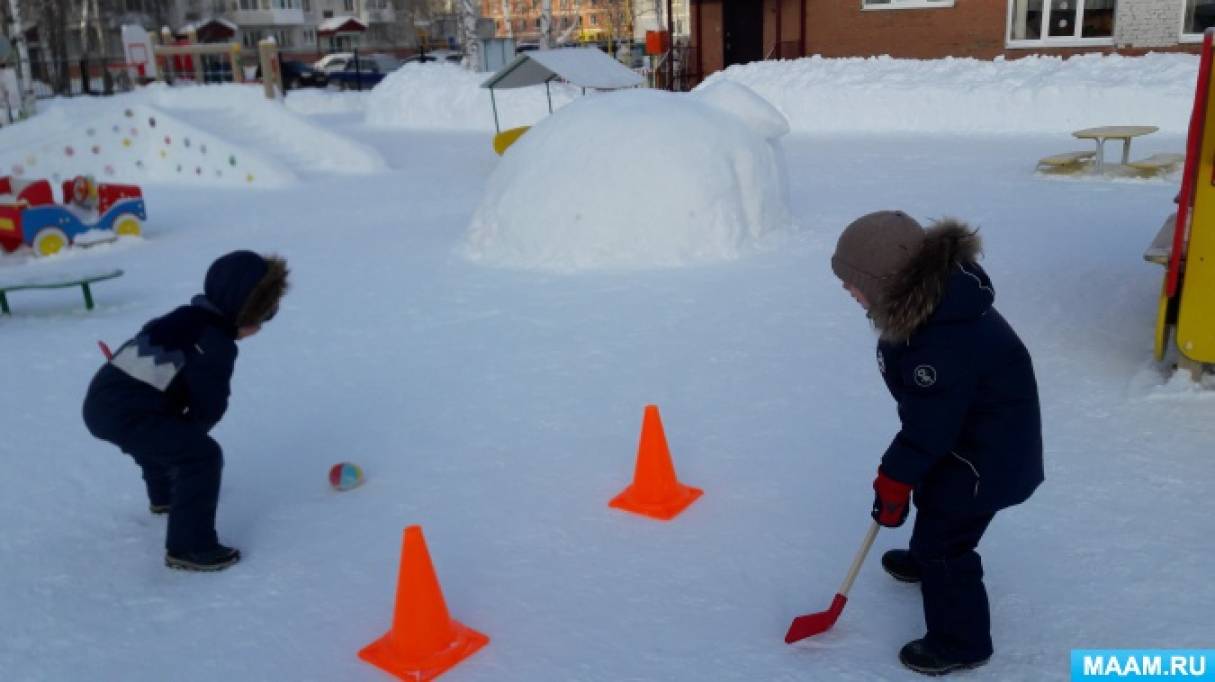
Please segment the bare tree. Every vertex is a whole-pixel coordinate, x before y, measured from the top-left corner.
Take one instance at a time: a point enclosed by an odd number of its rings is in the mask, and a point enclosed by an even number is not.
[[[21,18],[21,10],[18,0],[9,0],[6,18],[10,27],[8,31],[17,54],[18,69],[17,73],[21,104],[19,113],[24,117],[33,115],[35,102],[31,69],[29,54]]]
[[[539,31],[539,45],[540,49],[551,49],[553,40],[552,21],[552,0],[542,0]]]
[[[464,66],[470,70],[475,71],[480,69],[482,64],[480,39],[477,30],[479,15],[478,1],[474,0],[459,0],[459,18],[458,29],[460,36],[460,41],[464,49]]]
[[[572,20],[566,28],[555,40],[556,45],[562,45],[568,43],[573,33],[580,27],[581,21],[581,0],[573,0]]]

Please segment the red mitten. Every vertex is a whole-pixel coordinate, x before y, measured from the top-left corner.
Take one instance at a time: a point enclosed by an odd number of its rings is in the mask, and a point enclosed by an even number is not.
[[[909,513],[909,499],[913,487],[888,477],[879,469],[873,484],[875,498],[871,515],[880,525],[893,528],[901,526],[905,521]]]

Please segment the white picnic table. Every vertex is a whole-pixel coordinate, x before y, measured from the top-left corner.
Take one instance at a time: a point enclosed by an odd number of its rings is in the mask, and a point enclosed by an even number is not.
[[[1156,132],[1159,128],[1155,126],[1104,126],[1079,130],[1072,133],[1074,137],[1082,139],[1091,139],[1096,141],[1096,154],[1095,173],[1102,173],[1104,169],[1104,143],[1110,139],[1121,139],[1123,143],[1122,164],[1127,164],[1129,160],[1131,141],[1134,137],[1142,136]]]

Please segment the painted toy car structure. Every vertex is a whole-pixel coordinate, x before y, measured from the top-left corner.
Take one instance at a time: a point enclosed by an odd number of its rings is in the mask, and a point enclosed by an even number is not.
[[[140,186],[94,182],[91,177],[81,176],[65,181],[62,186],[64,204],[55,204],[50,182],[46,180],[25,180],[6,176],[0,178],[0,248],[11,253],[24,244],[29,245],[37,256],[51,255],[76,242],[79,237],[93,231],[112,232],[114,236],[141,234],[146,211]]]

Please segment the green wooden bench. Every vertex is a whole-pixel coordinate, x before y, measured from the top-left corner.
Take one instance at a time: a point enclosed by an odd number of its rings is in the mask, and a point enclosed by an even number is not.
[[[70,275],[49,276],[10,282],[0,281],[0,314],[12,314],[7,299],[7,293],[12,291],[32,289],[53,289],[80,286],[83,292],[86,308],[91,311],[95,306],[90,287],[92,283],[116,278],[122,275],[123,271],[119,269],[82,276]]]

